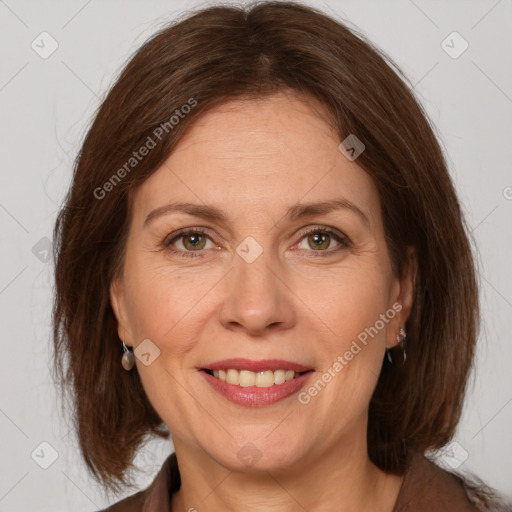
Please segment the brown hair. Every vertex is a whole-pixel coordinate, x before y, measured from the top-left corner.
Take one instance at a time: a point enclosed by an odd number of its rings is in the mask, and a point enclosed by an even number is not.
[[[380,196],[386,237],[394,271],[401,276],[410,246],[417,249],[418,263],[413,306],[407,325],[407,362],[402,368],[384,365],[369,408],[368,445],[370,458],[385,471],[403,473],[411,449],[423,452],[443,446],[451,438],[459,419],[479,323],[477,283],[468,232],[442,151],[427,116],[396,64],[355,30],[313,8],[289,1],[256,3],[245,7],[216,6],[193,12],[152,36],[132,57],[101,104],[75,161],[73,181],[54,228],[56,289],[53,316],[54,357],[57,374],[71,393],[75,425],[83,458],[95,477],[112,490],[125,480],[138,446],[150,435],[168,436],[165,426],[147,398],[137,371],[127,372],[121,367],[121,346],[109,297],[109,285],[121,269],[130,218],[130,197],[139,185],[163,164],[188,127],[206,111],[229,99],[262,97],[290,89],[318,99],[331,115],[340,142],[353,133],[367,146],[356,163],[372,177]],[[154,148],[134,166],[126,167],[134,151],[155,138],[155,129],[166,126]],[[197,102],[176,124],[169,119],[178,108]]]

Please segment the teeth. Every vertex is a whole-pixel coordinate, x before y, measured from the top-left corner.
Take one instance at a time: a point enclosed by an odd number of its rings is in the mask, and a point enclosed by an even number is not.
[[[274,373],[274,384],[280,384],[284,383],[286,379],[285,376],[286,373],[285,370],[276,370],[272,373]]]
[[[286,381],[292,380],[294,378],[295,374],[295,372],[291,370],[287,370],[285,374],[285,377]]]
[[[240,383],[240,378],[239,371],[235,369],[228,369],[226,373],[226,382],[230,384],[239,385]]]
[[[264,371],[256,373],[255,381],[255,385],[258,387],[269,387],[273,385],[274,385],[274,372],[270,370],[266,371]]]
[[[242,369],[239,373],[239,385],[243,387],[255,386],[256,377],[256,375],[254,372],[243,370]]]
[[[225,370],[214,370],[213,375],[220,380],[235,385],[239,385],[243,387],[255,386],[258,387],[270,387],[273,385],[279,385],[294,378],[299,375],[295,371],[280,369],[274,371],[269,370],[258,372],[254,372],[246,370],[227,369]]]

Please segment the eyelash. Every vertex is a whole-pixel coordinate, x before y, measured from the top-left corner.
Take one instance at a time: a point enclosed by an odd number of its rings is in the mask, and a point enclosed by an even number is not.
[[[305,251],[314,253],[310,257],[323,257],[331,255],[351,246],[351,242],[347,237],[339,234],[335,231],[329,228],[315,226],[302,232],[300,237],[299,242],[308,235],[312,233],[328,234],[343,246],[332,250],[307,250]],[[203,251],[185,251],[172,248],[172,244],[177,240],[185,235],[196,234],[204,235],[211,239],[207,233],[199,228],[185,228],[170,236],[173,238],[167,238],[162,244],[165,249],[180,257],[191,258],[204,257]]]

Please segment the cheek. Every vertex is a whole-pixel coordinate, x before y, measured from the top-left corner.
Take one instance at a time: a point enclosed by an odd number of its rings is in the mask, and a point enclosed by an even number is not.
[[[164,357],[170,356],[166,362],[172,365],[177,365],[178,360],[176,356],[185,354],[193,348],[204,328],[205,317],[215,296],[215,287],[224,274],[219,267],[201,271],[200,266],[187,268],[183,266],[178,269],[163,259],[156,264],[154,254],[147,257],[141,255],[126,263],[126,283],[128,311],[135,344],[148,337],[159,346]]]
[[[184,385],[188,380],[193,370],[193,358],[189,355],[193,353],[196,359],[197,342],[204,328],[204,308],[208,300],[205,290],[211,289],[199,275],[180,269],[179,273],[164,263],[156,265],[140,257],[126,265],[126,284],[128,309],[135,345],[148,338],[155,343],[160,350],[160,354],[153,364],[146,367],[137,360],[137,370],[148,398],[166,425],[186,437],[193,429],[192,418],[201,416],[200,406],[191,399],[191,395]]]
[[[331,351],[335,348],[337,353],[348,349],[351,341],[357,338],[359,334],[372,327],[389,308],[388,299],[390,282],[388,274],[382,269],[378,263],[368,262],[359,262],[336,269],[330,269],[328,273],[318,273],[312,278],[302,282],[301,289],[298,294],[313,312],[321,332],[325,332],[331,340]],[[379,336],[385,337],[385,330],[379,321]]]
[[[395,312],[388,305],[389,275],[378,265],[367,261],[365,265],[346,267],[333,274],[332,269],[327,276],[317,275],[315,280],[317,284],[314,288],[308,287],[307,303],[315,314],[308,316],[313,324],[308,327],[311,331],[317,330],[322,363],[318,378],[326,382],[325,387],[320,382],[312,392],[324,395],[320,400],[325,406],[334,407],[338,410],[353,410],[353,417],[364,411],[377,382],[383,360],[385,339],[389,321],[393,319]],[[305,287],[301,296],[305,296]],[[324,286],[317,286],[322,282]]]

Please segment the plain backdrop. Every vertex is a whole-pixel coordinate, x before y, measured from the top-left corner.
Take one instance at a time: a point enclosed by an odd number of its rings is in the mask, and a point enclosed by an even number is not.
[[[0,106],[1,171],[0,178],[0,321],[2,338],[0,364],[0,511],[93,511],[123,497],[107,497],[86,471],[68,418],[63,417],[49,370],[50,318],[52,299],[52,262],[49,257],[54,219],[70,181],[73,161],[99,102],[130,55],[156,30],[185,10],[208,6],[214,2],[97,0],[36,1],[0,0]],[[390,55],[409,77],[422,104],[437,127],[467,219],[478,246],[483,325],[477,357],[460,426],[454,439],[467,458],[458,470],[473,472],[512,498],[512,349],[510,326],[512,315],[512,228],[512,143],[511,0],[453,1],[402,0],[381,2],[332,0],[306,2],[350,23]],[[172,443],[150,441],[135,459],[141,470],[136,481],[140,489],[147,486],[172,448]],[[41,57],[42,46],[51,51],[52,45],[59,45],[49,57]]]

